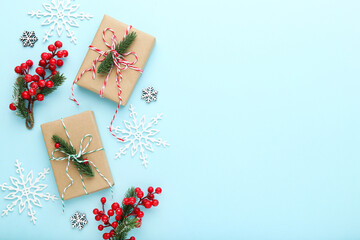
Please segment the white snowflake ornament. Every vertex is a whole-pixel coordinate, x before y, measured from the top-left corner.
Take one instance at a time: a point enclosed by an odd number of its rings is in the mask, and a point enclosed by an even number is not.
[[[153,102],[151,101],[156,101],[157,99],[157,97],[158,91],[156,90],[151,86],[147,87],[149,88],[142,89],[142,94],[141,99],[143,99],[148,103]]]
[[[85,213],[81,213],[77,211],[74,215],[70,217],[70,220],[73,228],[78,228],[80,231],[88,222],[86,216],[86,214]]]
[[[0,184],[1,190],[6,191],[7,189],[10,193],[6,196],[4,198],[9,200],[13,200],[13,202],[7,205],[6,209],[2,211],[2,216],[7,215],[14,210],[14,206],[18,205],[20,215],[24,210],[27,206],[28,211],[28,215],[31,219],[30,220],[35,224],[37,219],[35,216],[36,212],[33,208],[33,205],[40,207],[42,207],[39,197],[45,200],[50,200],[54,201],[57,198],[49,193],[45,194],[41,192],[48,186],[45,184],[39,184],[40,181],[45,179],[45,175],[50,173],[50,168],[43,169],[45,170],[39,173],[37,178],[33,180],[33,172],[32,170],[28,173],[26,177],[23,173],[24,170],[21,166],[22,163],[16,160],[15,166],[16,168],[16,172],[19,176],[19,178],[9,177],[13,186],[5,184],[7,183]]]
[[[129,115],[132,120],[131,122],[124,120],[125,129],[123,129],[118,126],[113,129],[115,133],[121,133],[122,135],[118,137],[123,138],[125,146],[121,148],[119,153],[116,153],[115,158],[121,158],[121,156],[126,154],[127,151],[130,147],[132,158],[139,150],[140,154],[140,159],[142,160],[142,164],[147,168],[148,160],[148,156],[145,150],[153,152],[153,144],[165,147],[170,145],[165,141],[160,138],[155,138],[153,137],[161,131],[152,128],[157,125],[163,114],[157,114],[157,116],[151,119],[150,123],[145,124],[145,116],[142,116],[139,122],[137,119],[137,114],[134,110],[134,108],[131,104],[129,110],[131,114]]]
[[[20,39],[22,42],[24,47],[28,46],[33,47],[36,42],[39,39],[36,36],[34,31],[24,31],[22,37],[21,35]]]
[[[54,29],[56,28],[56,30],[59,37],[62,33],[65,28],[67,37],[69,37],[71,43],[72,41],[75,45],[77,41],[74,31],[71,30],[71,27],[80,27],[76,20],[89,20],[93,17],[89,13],[85,14],[84,12],[76,13],[80,5],[78,4],[71,4],[71,0],[51,0],[51,3],[42,3],[43,6],[46,11],[37,10],[35,11],[33,10],[27,13],[32,17],[45,18],[41,25],[50,26],[48,30],[47,30],[43,39],[43,42],[47,41],[53,34]]]

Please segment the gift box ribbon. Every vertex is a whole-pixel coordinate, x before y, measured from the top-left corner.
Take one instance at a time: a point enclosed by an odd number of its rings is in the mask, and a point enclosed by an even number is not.
[[[79,152],[76,154],[69,154],[61,150],[57,149],[55,149],[52,151],[50,160],[57,161],[59,161],[68,160],[66,170],[66,174],[69,179],[72,182],[66,187],[65,187],[62,193],[61,197],[63,209],[64,212],[64,196],[67,189],[72,186],[74,182],[73,178],[69,175],[69,166],[71,161],[75,161],[79,163],[88,163],[93,165],[93,166],[101,177],[108,183],[112,191],[112,186],[108,179],[104,176],[92,161],[88,160],[82,160],[78,159],[85,155],[104,150],[104,147],[100,148],[90,151],[86,151],[86,150],[89,146],[90,145],[93,138],[92,134],[87,134],[81,139],[80,143]],[[75,149],[69,135],[65,124],[62,118],[61,117],[61,122],[63,126],[68,139],[71,146]],[[86,188],[85,183],[83,179],[82,174],[79,172],[80,177],[82,182],[83,188],[86,195],[88,194]],[[60,152],[66,156],[63,157],[54,157],[55,152]],[[84,148],[83,143],[86,138],[90,138]]]
[[[89,48],[100,55],[92,61],[92,67],[84,70],[81,73],[74,81],[71,88],[72,94],[71,100],[75,102],[78,106],[79,104],[74,95],[74,86],[81,78],[86,72],[92,72],[92,78],[95,79],[96,71],[96,63],[101,62],[105,59],[108,54],[112,54],[113,58],[113,63],[116,67],[116,83],[119,91],[118,92],[119,102],[113,117],[110,124],[110,133],[116,138],[121,141],[125,141],[118,137],[113,133],[112,128],[114,121],[122,101],[121,95],[122,91],[120,84],[123,78],[121,71],[129,68],[138,72],[143,73],[143,69],[134,66],[138,60],[137,54],[134,52],[130,52],[119,54],[116,50],[117,41],[117,37],[114,30],[110,28],[104,28],[102,37],[105,44],[110,50],[103,51],[99,49],[94,46],[90,45]],[[102,97],[108,81],[110,74],[111,76],[112,68],[107,75],[99,94],[101,98]],[[109,31],[113,34],[111,38],[111,45],[107,43],[105,39],[105,35],[106,31]],[[129,25],[126,30],[124,34],[123,39],[125,39],[133,26]],[[123,57],[133,55],[136,59],[132,62],[128,61]]]

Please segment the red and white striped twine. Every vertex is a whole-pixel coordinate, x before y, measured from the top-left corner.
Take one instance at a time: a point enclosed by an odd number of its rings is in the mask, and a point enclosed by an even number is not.
[[[72,94],[71,100],[75,102],[78,106],[79,104],[75,97],[74,92],[74,86],[81,78],[85,73],[91,71],[92,73],[92,78],[95,79],[96,71],[96,63],[103,61],[110,52],[113,56],[113,63],[116,67],[116,84],[118,88],[118,92],[119,102],[110,124],[110,131],[113,136],[119,140],[124,141],[123,139],[117,137],[112,131],[112,126],[118,111],[122,102],[122,98],[121,96],[122,90],[120,84],[123,78],[121,71],[129,68],[141,73],[144,71],[142,69],[134,66],[138,60],[137,54],[134,52],[129,52],[122,54],[118,53],[115,48],[117,44],[117,38],[115,32],[110,28],[104,28],[102,37],[105,44],[110,49],[106,51],[103,51],[91,45],[88,48],[100,54],[99,56],[93,60],[91,68],[86,69],[74,80],[71,88]],[[108,81],[110,75],[112,71],[112,68],[107,75],[99,94],[101,98],[102,97]],[[105,35],[106,31],[110,31],[113,34],[111,39],[112,41],[111,45],[107,43],[105,39]],[[123,58],[132,54],[136,58],[132,63]],[[124,35],[123,39],[128,35],[132,26],[128,26]]]

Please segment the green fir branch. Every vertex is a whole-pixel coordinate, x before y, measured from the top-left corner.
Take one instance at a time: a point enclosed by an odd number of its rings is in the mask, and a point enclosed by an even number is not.
[[[75,148],[73,147],[67,142],[63,139],[57,135],[53,135],[52,138],[53,141],[60,144],[59,150],[67,153],[72,155],[77,153]],[[76,161],[72,161],[74,165],[78,168],[79,173],[81,173],[81,174],[89,177],[93,177],[94,175],[94,173],[90,164],[89,163],[85,164],[86,163],[80,163]],[[78,160],[83,161],[84,159],[82,156],[78,158]]]
[[[51,93],[57,89],[66,79],[64,75],[59,73],[58,73],[55,75],[50,79],[53,83],[53,87],[49,88],[45,87],[47,88],[42,89],[40,93],[44,95],[45,96]]]
[[[25,98],[24,100],[21,96],[21,93],[26,90],[26,84],[24,78],[25,77],[18,77],[15,82],[13,88],[14,88],[13,95],[13,104],[15,105],[16,109],[16,115],[22,118],[26,119],[28,116],[28,111],[25,102]]]
[[[120,43],[116,45],[115,49],[120,55],[125,53],[126,51],[135,39],[136,37],[136,32],[132,32],[126,36]],[[109,53],[101,63],[97,71],[98,73],[103,74],[107,74],[111,69],[113,65],[113,59],[112,52],[110,55]]]

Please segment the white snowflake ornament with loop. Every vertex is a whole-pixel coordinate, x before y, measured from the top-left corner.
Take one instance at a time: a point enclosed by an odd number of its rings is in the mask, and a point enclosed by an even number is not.
[[[76,34],[71,29],[71,27],[80,27],[76,20],[85,20],[83,19],[89,20],[93,17],[89,14],[83,13],[85,12],[75,13],[80,5],[78,4],[71,4],[71,0],[52,0],[51,3],[44,3],[42,4],[46,11],[36,10],[38,11],[33,10],[27,13],[32,17],[45,18],[41,25],[48,26],[51,27],[47,30],[43,39],[43,42],[47,41],[53,35],[53,31],[56,27],[57,35],[60,36],[65,28],[67,37],[70,38],[70,42],[76,43],[77,39],[74,35]]]
[[[40,181],[45,179],[45,175],[50,173],[50,168],[43,169],[45,170],[39,173],[37,178],[33,180],[33,172],[32,170],[27,174],[26,179],[23,173],[24,170],[21,166],[22,163],[16,160],[15,167],[17,168],[16,172],[19,176],[19,178],[10,177],[11,182],[13,186],[7,185],[6,183],[0,184],[1,190],[6,191],[7,189],[10,193],[3,198],[13,200],[13,202],[7,205],[6,209],[2,211],[2,216],[7,215],[14,210],[14,208],[18,203],[19,209],[19,213],[22,213],[27,206],[28,210],[28,215],[31,219],[30,220],[35,224],[37,219],[35,216],[36,212],[33,208],[33,204],[38,207],[42,207],[39,197],[45,200],[56,200],[57,198],[49,193],[45,194],[41,192],[48,186],[45,184],[38,184]]]
[[[171,145],[164,141],[160,138],[155,138],[153,137],[161,131],[159,130],[151,128],[157,124],[162,118],[162,113],[151,119],[150,123],[145,124],[145,116],[142,116],[139,122],[137,119],[137,114],[134,110],[134,108],[131,104],[129,110],[131,115],[129,115],[133,122],[131,122],[124,120],[124,125],[126,129],[122,129],[118,126],[113,129],[115,133],[122,133],[121,137],[126,145],[120,149],[120,153],[116,153],[115,158],[121,158],[122,155],[125,155],[128,149],[131,148],[131,152],[132,158],[139,150],[140,154],[140,159],[142,160],[142,164],[147,168],[148,160],[148,156],[145,152],[147,150],[153,152],[154,150],[152,144],[165,147]]]

